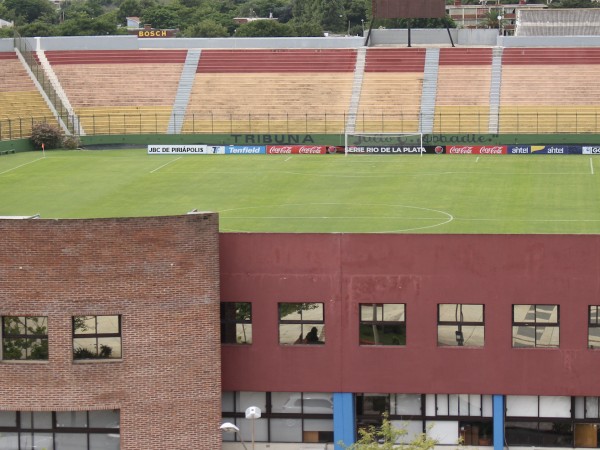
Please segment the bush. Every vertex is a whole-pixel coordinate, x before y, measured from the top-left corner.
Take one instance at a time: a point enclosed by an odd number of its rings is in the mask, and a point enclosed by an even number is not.
[[[66,149],[73,150],[79,148],[81,144],[79,137],[75,135],[68,135],[63,138],[62,142],[62,146]]]
[[[41,149],[43,143],[46,150],[60,147],[63,140],[63,133],[60,127],[46,122],[38,122],[33,124],[31,136],[30,140],[31,140],[37,149]]]

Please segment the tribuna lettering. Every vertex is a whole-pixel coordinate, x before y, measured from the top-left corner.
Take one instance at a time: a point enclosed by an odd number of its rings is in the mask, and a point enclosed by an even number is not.
[[[287,134],[268,134],[264,135],[242,134],[231,135],[234,140],[235,144],[313,144],[314,140],[312,135]]]

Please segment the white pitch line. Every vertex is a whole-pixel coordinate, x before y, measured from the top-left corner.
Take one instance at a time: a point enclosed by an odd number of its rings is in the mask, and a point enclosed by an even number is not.
[[[479,160],[479,156],[477,156],[476,160],[476,164]]]
[[[592,157],[590,157],[590,165],[591,175],[594,175],[594,169],[593,164]]]
[[[292,159],[292,156],[290,156],[283,161],[286,162],[291,159]]]
[[[20,165],[7,170],[3,172],[0,172],[0,175],[10,172],[19,168],[35,162],[45,159],[45,157],[43,157]]]
[[[454,220],[461,221],[489,221],[512,222],[600,222],[600,219],[529,219],[507,218],[465,218],[455,217]]]
[[[182,158],[182,156],[181,156],[177,158],[168,162],[157,168],[151,171],[150,173],[153,173],[170,164]]]

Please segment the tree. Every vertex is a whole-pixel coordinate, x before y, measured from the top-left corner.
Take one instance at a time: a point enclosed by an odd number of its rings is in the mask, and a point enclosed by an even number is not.
[[[187,28],[183,34],[187,37],[204,37],[206,38],[223,37],[229,36],[227,28],[213,20],[209,19],[200,22]]]
[[[347,28],[347,16],[343,5],[340,0],[321,0],[318,10],[321,12],[321,24],[325,30],[332,31],[345,31]]]
[[[168,6],[153,6],[143,11],[142,16],[143,23],[151,24],[153,28],[167,29],[179,27],[179,20],[177,8],[171,5]]]
[[[56,16],[56,11],[52,3],[47,0],[4,0],[4,6],[17,24],[30,23],[44,16]]]
[[[19,34],[24,37],[32,37],[55,36],[57,33],[56,26],[50,23],[40,20],[38,20],[31,23],[23,25],[19,28]],[[11,35],[13,32],[12,27],[11,30]]]
[[[294,21],[288,22],[292,27],[296,36],[307,37],[321,37],[325,34],[322,27],[319,23],[313,22],[308,22],[298,23]]]
[[[345,449],[350,450],[432,450],[437,443],[437,441],[426,434],[428,433],[422,433],[416,436],[408,443],[400,443],[403,437],[407,436],[408,432],[405,428],[396,428],[389,419],[387,413],[382,414],[382,424],[380,427],[370,426],[363,429],[359,429],[359,438],[357,442],[349,446],[346,445],[342,442],[338,443]]]
[[[265,20],[255,20],[241,25],[236,31],[236,37],[280,37],[293,36],[294,34],[293,29],[286,24],[282,24],[274,20]]]
[[[11,27],[2,27],[4,28],[0,28],[0,38],[12,38],[14,34],[14,29]]]
[[[141,16],[142,12],[142,6],[138,0],[124,0],[121,4],[118,9],[117,17],[120,22],[124,22],[127,17],[137,17]]]

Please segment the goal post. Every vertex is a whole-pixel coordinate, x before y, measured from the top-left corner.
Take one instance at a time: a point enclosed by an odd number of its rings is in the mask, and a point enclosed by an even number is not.
[[[350,133],[346,132],[344,138],[345,147],[344,151],[346,156],[349,154],[398,154],[409,153],[422,155],[425,151],[423,144],[423,133]]]

